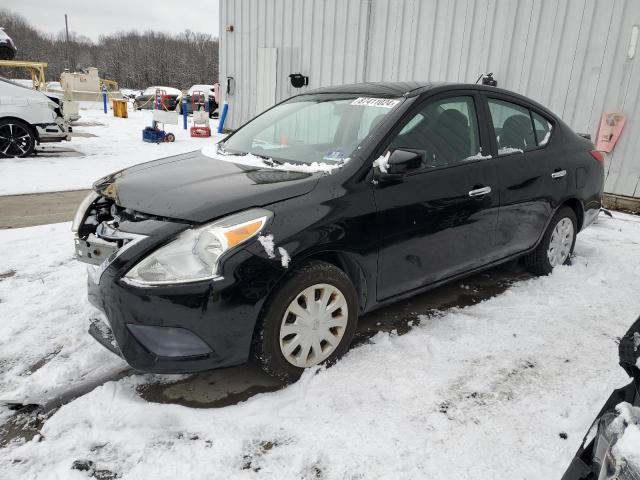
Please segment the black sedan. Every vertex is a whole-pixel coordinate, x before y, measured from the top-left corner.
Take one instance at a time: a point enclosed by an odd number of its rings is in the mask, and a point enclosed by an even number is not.
[[[620,389],[614,390],[601,409],[588,432],[562,480],[640,480],[640,443],[630,446],[640,427],[640,317],[632,326],[620,340],[619,347],[619,364],[632,379],[630,383]]]
[[[521,257],[534,272],[547,275],[555,267],[569,263],[578,232],[594,221],[600,209],[603,186],[603,158],[590,141],[575,133],[548,109],[520,95],[484,85],[411,83],[352,84],[321,89],[290,98],[259,115],[214,147],[134,166],[101,179],[79,209],[74,224],[78,259],[95,265],[89,276],[89,299],[101,312],[90,325],[91,335],[140,371],[176,373],[239,365],[254,357],[267,373],[292,381],[306,368],[335,361],[349,349],[360,314],[492,266]]]

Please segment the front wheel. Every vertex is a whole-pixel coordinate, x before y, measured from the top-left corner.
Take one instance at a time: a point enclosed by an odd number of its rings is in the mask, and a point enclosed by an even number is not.
[[[332,364],[348,350],[355,332],[358,315],[358,307],[355,289],[346,274],[335,266],[325,262],[313,261],[300,267],[281,285],[268,301],[254,339],[254,356],[263,369],[269,374],[286,381],[295,381],[305,369],[320,364]]]
[[[25,157],[31,155],[34,151],[36,143],[36,138],[31,127],[27,124],[18,120],[9,119],[11,120],[0,120],[0,156],[13,158],[18,157]]]
[[[568,264],[575,245],[577,230],[577,219],[574,211],[568,207],[562,207],[556,213],[552,219],[544,235],[542,240],[535,251],[525,257],[525,263],[530,270],[539,275],[546,275],[552,272],[553,268],[559,265],[564,265]]]

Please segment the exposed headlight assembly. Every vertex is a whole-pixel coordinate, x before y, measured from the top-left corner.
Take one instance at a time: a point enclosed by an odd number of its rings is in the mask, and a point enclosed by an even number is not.
[[[96,192],[92,191],[82,200],[76,212],[73,220],[71,229],[74,233],[78,231],[86,213],[90,206],[99,196]]]
[[[138,263],[125,275],[124,280],[128,283],[140,286],[153,286],[211,280],[219,275],[218,268],[220,256],[259,235],[263,230],[272,216],[270,211],[262,209],[251,209],[219,220],[201,227],[187,230],[178,235],[175,240],[153,252]]]

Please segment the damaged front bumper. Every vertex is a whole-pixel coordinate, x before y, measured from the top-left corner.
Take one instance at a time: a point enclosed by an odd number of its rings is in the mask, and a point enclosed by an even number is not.
[[[152,251],[166,243],[191,225],[152,218],[132,218],[132,214],[114,210],[102,197],[96,197],[79,220],[78,232],[75,241],[77,259],[88,264],[88,299],[103,315],[91,319],[89,333],[103,346],[123,358],[136,370],[155,373],[187,373],[242,364],[248,360],[255,324],[268,293],[281,274],[271,263],[247,250],[239,250],[225,260],[223,278],[219,280],[146,287],[129,284],[123,278],[133,266]]]
[[[72,128],[65,120],[60,119],[60,120],[52,123],[40,124],[35,124],[39,143],[44,143],[66,141],[70,141],[72,137]]]
[[[108,350],[122,358],[122,354],[119,349],[111,328],[106,318],[102,312],[98,312],[90,321],[88,332],[95,340]]]

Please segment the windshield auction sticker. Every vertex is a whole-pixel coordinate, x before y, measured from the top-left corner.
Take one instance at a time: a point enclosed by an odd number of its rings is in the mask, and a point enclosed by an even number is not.
[[[355,106],[368,106],[373,107],[392,108],[400,102],[400,100],[384,98],[359,97],[349,104]]]

